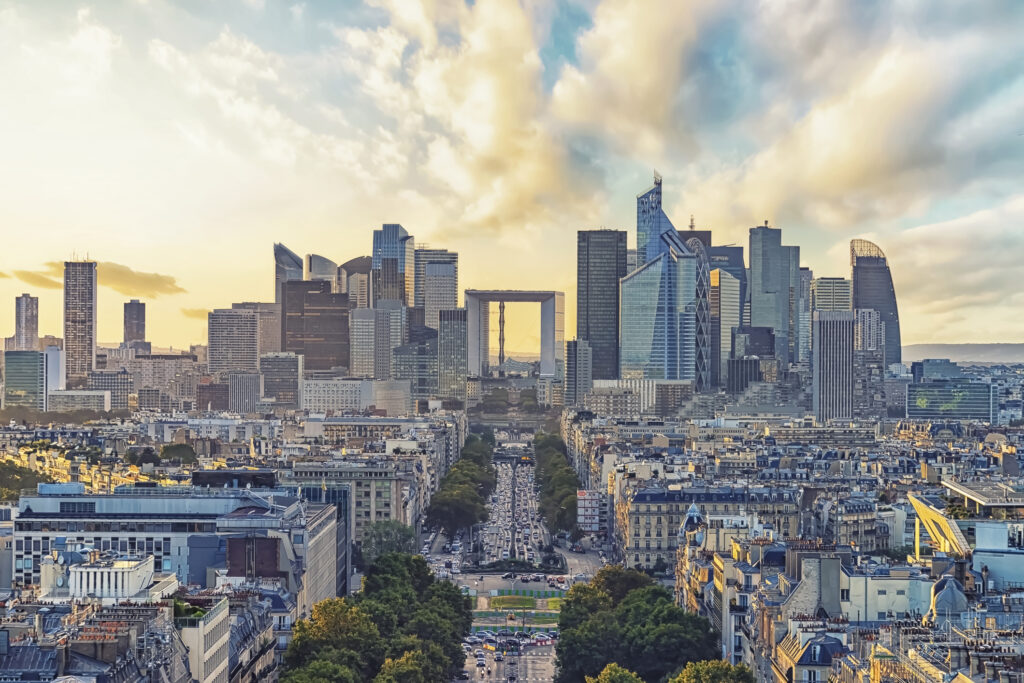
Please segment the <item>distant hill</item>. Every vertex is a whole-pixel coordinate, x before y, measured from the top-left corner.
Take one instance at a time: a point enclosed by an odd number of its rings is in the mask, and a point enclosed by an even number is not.
[[[902,357],[904,364],[928,358],[947,358],[956,362],[1001,363],[1024,363],[1024,343],[967,343],[963,344],[914,344],[902,346]]]

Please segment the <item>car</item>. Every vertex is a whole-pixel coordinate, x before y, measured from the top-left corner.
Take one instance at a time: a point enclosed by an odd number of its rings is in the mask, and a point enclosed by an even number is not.
[[[475,636],[467,636],[464,640],[464,642],[471,645],[475,645],[481,643],[482,641],[481,639]]]
[[[529,577],[525,575],[520,579],[522,583],[530,583],[531,581],[530,577]]]
[[[474,651],[475,656],[479,659],[479,658],[483,658],[485,656],[483,650],[479,649],[478,649]]]
[[[469,671],[468,670],[464,670],[459,673],[458,680],[471,680],[471,676]]]
[[[486,667],[486,661],[483,659],[477,659],[476,664],[477,667],[480,668]]]
[[[507,572],[500,577],[503,579],[514,579],[515,575],[511,572]]]

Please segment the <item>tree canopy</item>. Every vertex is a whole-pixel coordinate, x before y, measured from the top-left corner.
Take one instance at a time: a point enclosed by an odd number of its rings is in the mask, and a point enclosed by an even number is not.
[[[307,683],[372,681],[376,683],[428,683],[449,679],[465,662],[460,640],[471,630],[472,614],[468,600],[453,584],[435,581],[423,557],[397,553],[384,553],[368,568],[361,592],[351,597],[325,600],[314,606],[311,617],[295,624],[292,641],[285,655],[282,683]]]
[[[380,520],[367,525],[363,530],[361,545],[362,562],[366,565],[372,565],[381,555],[389,553],[402,553],[413,554],[416,550],[416,535],[413,528],[395,520]]]
[[[50,483],[54,481],[46,474],[38,473],[31,469],[19,466],[9,462],[1,462],[0,467],[0,500],[7,501],[18,501],[22,489],[34,489],[38,483]]]
[[[732,665],[725,661],[719,660],[689,662],[680,673],[671,679],[670,683],[754,683],[754,676],[750,669],[744,665]]]
[[[600,676],[609,664],[616,664],[635,673],[640,680],[650,683],[662,682],[689,663],[715,658],[717,650],[717,639],[710,622],[675,605],[671,594],[643,573],[615,566],[601,568],[589,584],[576,584],[570,589],[562,603],[559,624],[560,636],[556,649],[558,668],[557,683],[582,683],[588,677]],[[613,669],[609,676],[620,675]]]
[[[569,466],[564,443],[558,436],[541,432],[535,436],[534,447],[536,466],[536,478],[541,487],[539,502],[539,509],[549,528],[556,532],[561,531],[572,532],[576,531],[577,492],[581,485],[575,471]]]
[[[451,538],[460,529],[486,521],[488,517],[486,500],[496,485],[496,477],[492,462],[492,446],[482,438],[471,434],[463,447],[460,460],[454,464],[441,482],[438,490],[432,497],[426,513],[428,523],[438,526]]]

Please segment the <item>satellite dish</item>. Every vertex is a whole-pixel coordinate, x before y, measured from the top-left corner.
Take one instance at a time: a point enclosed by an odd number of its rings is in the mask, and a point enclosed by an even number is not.
[[[64,583],[64,577],[62,576],[58,576],[60,577],[57,577],[56,583],[58,587],[63,587]]]
[[[57,558],[57,562],[59,565],[63,565],[65,561],[63,554],[58,554]]]

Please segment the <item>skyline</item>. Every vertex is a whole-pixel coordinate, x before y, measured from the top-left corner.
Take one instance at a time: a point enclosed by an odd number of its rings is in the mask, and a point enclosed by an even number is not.
[[[154,0],[147,3],[29,6],[0,2],[0,73],[10,85],[11,106],[0,108],[0,143],[12,154],[0,177],[7,192],[0,220],[12,233],[46,237],[13,241],[0,260],[0,335],[13,334],[15,296],[25,291],[40,298],[39,334],[60,334],[60,277],[50,264],[87,252],[99,262],[99,341],[119,340],[124,302],[137,297],[147,302],[149,335],[158,346],[204,342],[207,311],[239,300],[273,301],[271,244],[280,241],[299,253],[320,253],[339,263],[370,252],[372,229],[399,222],[421,243],[460,252],[460,288],[554,289],[566,292],[566,329],[575,329],[575,231],[604,227],[625,230],[633,246],[635,196],[649,186],[652,167],[665,175],[665,209],[676,225],[687,225],[690,214],[720,242],[747,245],[746,230],[768,219],[819,276],[849,276],[848,241],[860,236],[878,244],[890,259],[905,343],[1024,341],[1013,314],[1024,298],[1014,285],[1024,274],[1024,195],[1013,184],[1024,168],[1024,81],[1013,67],[1024,55],[1013,39],[1024,26],[1024,11],[1010,3],[975,11],[880,4],[868,9],[816,6],[805,22],[792,21],[799,9],[768,6],[748,18],[736,3],[699,4],[685,16],[647,16],[640,3],[538,3],[414,4],[419,13],[349,3],[274,5],[243,1],[195,11]],[[509,348],[534,347],[530,329],[510,318]],[[617,19],[648,28],[623,37],[614,33]]]

